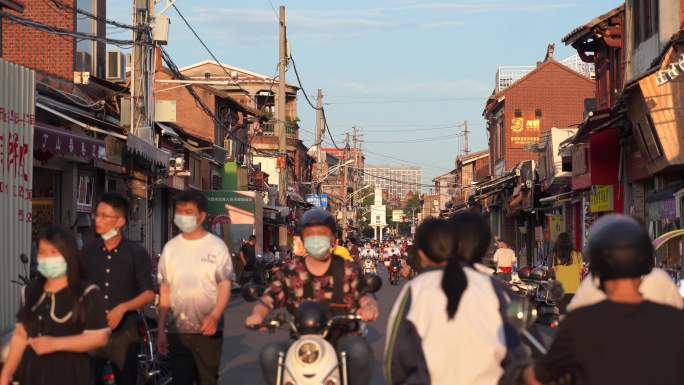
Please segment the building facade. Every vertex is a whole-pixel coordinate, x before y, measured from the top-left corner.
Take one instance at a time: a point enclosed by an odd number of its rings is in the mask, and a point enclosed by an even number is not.
[[[366,165],[363,172],[364,176],[363,179],[364,183],[378,188],[382,188],[387,197],[386,201],[391,205],[398,207],[413,195],[421,191],[422,171],[420,167],[385,165]]]

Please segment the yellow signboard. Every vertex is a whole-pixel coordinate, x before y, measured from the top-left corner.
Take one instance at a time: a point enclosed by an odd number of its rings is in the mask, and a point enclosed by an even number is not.
[[[613,185],[596,185],[592,187],[590,198],[590,209],[592,213],[602,212],[613,211]]]
[[[510,129],[512,134],[511,139],[511,143],[520,145],[537,143],[539,140],[539,135],[541,124],[539,119],[530,119],[526,120],[523,118],[512,118]]]
[[[560,233],[564,232],[564,221],[562,215],[549,215],[549,232],[551,241],[555,241]]]

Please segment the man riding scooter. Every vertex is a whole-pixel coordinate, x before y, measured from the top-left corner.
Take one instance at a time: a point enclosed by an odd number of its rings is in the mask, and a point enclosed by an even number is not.
[[[278,272],[270,285],[245,321],[246,327],[253,327],[264,324],[264,320],[271,311],[278,308],[285,308],[293,315],[301,304],[312,300],[318,302],[329,315],[333,315],[353,313],[359,315],[363,321],[373,321],[378,318],[379,312],[376,300],[370,295],[363,295],[360,290],[362,274],[357,265],[339,258],[333,258],[332,252],[337,228],[335,218],[327,211],[320,209],[313,209],[306,212],[300,220],[299,227],[306,251],[306,257],[297,257]],[[347,353],[349,366],[349,385],[365,385],[369,383],[372,375],[373,352],[364,337],[353,335],[343,335],[337,343],[336,348],[338,354]],[[280,342],[268,346],[261,352],[260,359],[264,376],[268,384],[273,385],[277,376],[279,355],[287,351],[289,343]]]

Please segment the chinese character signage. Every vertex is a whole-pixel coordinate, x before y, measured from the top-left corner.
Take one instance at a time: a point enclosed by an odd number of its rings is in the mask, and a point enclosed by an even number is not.
[[[23,67],[0,59],[0,256],[3,266],[0,270],[0,281],[4,284],[3,293],[7,293],[0,305],[0,330],[5,330],[15,323],[15,315],[19,305],[18,296],[11,294],[13,289],[9,283],[21,272],[20,254],[31,255],[31,233],[33,217],[32,207],[33,157],[33,127],[35,123],[35,72]]]
[[[237,252],[241,245],[241,240],[246,239],[254,233],[255,222],[257,208],[256,195],[256,191],[236,191],[221,190],[217,191],[204,191],[203,194],[208,198],[208,225],[210,231],[224,240],[231,250]]]
[[[593,213],[613,211],[613,185],[596,185],[592,187],[590,198],[590,211]]]
[[[539,119],[534,119],[512,118],[510,129],[511,133],[511,143],[521,145],[537,143],[539,139],[541,124]]]

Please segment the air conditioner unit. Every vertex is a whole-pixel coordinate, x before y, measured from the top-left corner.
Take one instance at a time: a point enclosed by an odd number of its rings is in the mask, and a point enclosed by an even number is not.
[[[107,51],[106,70],[106,78],[109,80],[117,80],[121,81],[125,80],[126,76],[126,71],[125,54],[118,51]]]

